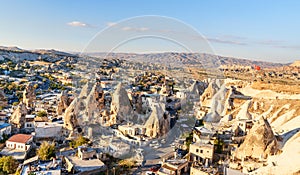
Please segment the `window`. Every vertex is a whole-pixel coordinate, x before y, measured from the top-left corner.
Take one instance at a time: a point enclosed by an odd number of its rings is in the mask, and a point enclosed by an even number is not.
[[[200,150],[200,153],[203,153],[203,150]]]
[[[197,154],[199,151],[199,149],[196,149]]]

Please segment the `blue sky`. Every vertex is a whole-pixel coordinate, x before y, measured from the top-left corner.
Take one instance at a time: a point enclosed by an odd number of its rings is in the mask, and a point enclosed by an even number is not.
[[[156,0],[146,1],[135,0],[127,1],[105,1],[45,0],[41,1],[35,0],[29,0],[25,1],[17,0],[11,1],[1,0],[0,17],[0,45],[7,46],[16,46],[27,49],[51,48],[66,51],[82,51],[92,38],[100,31],[114,24],[127,18],[144,15],[153,15],[169,17],[179,20],[191,26],[203,35],[208,41],[212,47],[213,52],[220,55],[277,62],[290,62],[300,59],[300,37],[299,33],[300,29],[300,14],[299,9],[300,5],[300,1],[294,0],[262,0],[241,1],[237,0],[187,1]],[[166,51],[183,51],[178,44],[161,40],[163,39],[147,39],[133,40],[115,50],[121,52],[143,52]],[[133,32],[145,32],[147,28],[140,25],[139,30]],[[104,47],[98,51],[105,51]],[[107,43],[110,38],[106,37]],[[144,24],[148,24],[146,20]],[[123,27],[124,31],[127,27]]]

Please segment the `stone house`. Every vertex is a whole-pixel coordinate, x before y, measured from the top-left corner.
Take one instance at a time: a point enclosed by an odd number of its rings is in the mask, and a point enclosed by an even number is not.
[[[207,160],[210,165],[213,161],[214,153],[214,145],[210,144],[205,144],[197,142],[190,145],[190,151],[189,149],[190,157],[191,161],[199,161],[203,163],[204,164],[205,164]]]
[[[6,142],[6,147],[10,149],[20,150],[23,151],[27,151],[31,148],[31,144],[33,140],[33,136],[25,134],[16,134],[9,138]]]

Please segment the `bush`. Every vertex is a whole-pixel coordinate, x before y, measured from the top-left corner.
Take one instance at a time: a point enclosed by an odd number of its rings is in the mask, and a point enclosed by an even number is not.
[[[119,166],[130,169],[134,166],[135,166],[135,161],[131,159],[126,159],[119,161],[119,164],[118,162]]]
[[[37,153],[40,159],[43,160],[50,160],[50,158],[55,157],[55,144],[53,143],[43,142],[40,147],[37,151]]]
[[[89,140],[81,135],[78,137],[74,140],[73,140],[69,143],[70,145],[70,147],[75,148],[76,148],[83,145],[88,143]]]
[[[189,134],[186,138],[185,142],[188,149],[189,149],[190,144],[193,142],[193,133],[192,132],[190,133]]]
[[[215,149],[216,153],[222,153],[224,143],[225,142],[219,139],[215,139],[217,140],[214,140]]]
[[[37,114],[38,117],[46,117],[47,116],[47,112],[45,111],[39,111]]]
[[[9,174],[13,173],[17,170],[18,164],[17,160],[16,160],[11,156],[4,156],[0,158],[0,172],[7,174]]]

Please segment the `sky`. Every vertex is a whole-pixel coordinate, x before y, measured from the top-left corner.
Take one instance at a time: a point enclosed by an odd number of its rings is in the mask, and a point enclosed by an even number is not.
[[[174,51],[211,52],[219,55],[258,60],[286,63],[300,60],[300,14],[299,10],[300,0],[253,0],[249,1],[231,0],[197,0],[192,1],[160,0],[143,1],[139,0],[120,1],[80,0],[29,0],[25,1],[19,0],[10,1],[0,0],[0,46],[15,46],[25,49],[55,49],[65,51],[89,51],[137,52],[157,52]],[[149,19],[149,15],[155,17]]]

